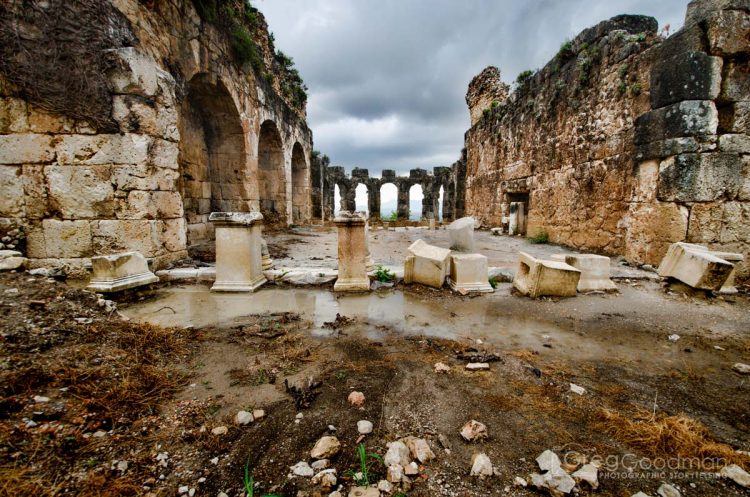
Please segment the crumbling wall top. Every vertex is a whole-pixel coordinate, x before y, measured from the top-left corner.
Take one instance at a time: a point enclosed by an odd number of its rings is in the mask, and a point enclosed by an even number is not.
[[[489,66],[471,80],[465,99],[469,107],[471,122],[472,126],[481,118],[483,111],[491,106],[493,102],[502,103],[507,99],[509,92],[509,86],[502,82],[500,70],[494,66]]]

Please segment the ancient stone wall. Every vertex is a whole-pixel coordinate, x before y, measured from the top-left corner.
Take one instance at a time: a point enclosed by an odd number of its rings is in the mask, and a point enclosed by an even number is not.
[[[211,211],[262,209],[269,221],[304,222],[311,218],[309,166],[313,137],[305,122],[304,106],[295,108],[280,93],[269,58],[268,34],[261,15],[259,29],[267,38],[257,42],[266,65],[237,64],[227,33],[200,18],[190,0],[143,2],[135,0],[110,0],[116,15],[121,16],[132,32],[133,46],[116,47],[98,55],[113,60],[107,78],[110,86],[111,118],[117,129],[105,131],[81,119],[45,110],[13,83],[11,76],[0,74],[0,234],[14,233],[13,245],[24,250],[34,266],[67,264],[69,271],[83,273],[93,255],[138,249],[157,267],[185,256],[187,245],[213,238],[208,216]]]
[[[632,262],[658,264],[670,243],[680,241],[703,243],[717,249],[750,253],[750,143],[746,102],[750,99],[749,65],[750,3],[746,0],[702,0],[689,3],[685,27],[665,40],[658,36],[656,20],[640,16],[619,16],[586,30],[562,48],[546,66],[518,87],[507,99],[489,104],[475,95],[477,86],[492,86],[480,76],[471,84],[467,100],[485,105],[481,117],[466,134],[466,210],[487,225],[499,225],[508,214],[510,201],[526,203],[529,235],[547,232],[551,241],[586,250],[623,255]],[[470,108],[471,116],[478,115],[478,108]]]

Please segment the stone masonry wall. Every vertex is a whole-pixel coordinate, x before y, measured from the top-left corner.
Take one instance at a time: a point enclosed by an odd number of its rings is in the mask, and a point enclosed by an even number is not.
[[[466,134],[466,212],[487,225],[500,225],[512,201],[527,202],[529,235],[547,232],[552,242],[606,254],[623,255],[632,262],[658,264],[670,243],[677,241],[704,243],[713,248],[750,255],[750,144],[746,101],[750,98],[749,67],[750,2],[746,0],[702,0],[689,3],[685,27],[665,40],[658,37],[656,20],[640,16],[619,16],[588,29],[565,46],[543,69],[517,88],[509,98],[490,104],[476,96],[476,86],[488,84],[480,76],[470,85],[467,102],[481,101],[483,115]],[[472,116],[478,115],[477,108],[469,108]],[[749,274],[744,264],[740,277]]]
[[[312,135],[301,113],[290,108],[267,79],[256,74],[251,66],[238,67],[232,60],[231,49],[225,35],[199,18],[190,0],[145,3],[134,0],[110,0],[114,7],[129,23],[137,43],[102,54],[116,61],[110,74],[113,119],[120,131],[103,133],[83,121],[46,112],[25,97],[0,73],[0,239],[4,237],[29,257],[32,266],[65,266],[71,274],[85,275],[91,256],[138,249],[156,268],[186,256],[187,245],[212,238],[212,226],[206,221],[211,210],[247,210],[260,208],[264,185],[259,183],[259,167],[271,171],[278,189],[273,215],[286,222],[309,220],[311,214],[309,176]],[[264,164],[259,151],[270,146],[261,139],[261,129],[279,152]]]

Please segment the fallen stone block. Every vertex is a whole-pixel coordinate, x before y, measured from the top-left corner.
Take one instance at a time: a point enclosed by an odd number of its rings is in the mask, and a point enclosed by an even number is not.
[[[512,285],[521,293],[533,298],[541,296],[552,296],[571,297],[576,295],[577,287],[581,274],[579,270],[563,262],[555,261],[539,260],[524,252],[519,252],[519,264]]]
[[[480,254],[452,254],[450,268],[449,284],[452,289],[461,293],[476,292],[489,293],[493,292],[493,288],[489,283],[488,276],[487,257]]]
[[[713,254],[704,246],[680,242],[671,245],[658,268],[658,274],[662,277],[670,277],[678,280],[694,288],[699,289],[717,291],[725,284],[734,268],[733,264]]]
[[[157,282],[159,278],[149,270],[147,262],[144,256],[137,251],[92,257],[92,265],[93,273],[87,289],[97,292],[106,293],[120,291]]]
[[[450,250],[430,245],[420,239],[412,244],[408,249],[411,255],[408,256],[404,264],[404,283],[418,283],[437,288],[442,288],[450,266]]]
[[[584,293],[595,291],[617,291],[617,287],[610,279],[610,259],[609,257],[592,254],[573,254],[569,255],[561,254],[556,254],[551,256],[552,260],[561,261],[581,271],[581,275],[577,287],[578,292]]]
[[[22,267],[26,264],[27,260],[26,258],[22,256],[22,253],[17,251],[11,250],[0,250],[0,271],[8,271],[18,269]]]
[[[451,249],[460,252],[472,253],[476,252],[476,247],[474,239],[474,232],[475,222],[472,217],[465,217],[453,221],[447,228],[450,237]]]
[[[715,252],[712,254],[731,263],[735,265],[734,266],[727,279],[719,291],[722,294],[737,294],[738,290],[735,286],[736,273],[739,263],[744,262],[744,255],[739,253]]]

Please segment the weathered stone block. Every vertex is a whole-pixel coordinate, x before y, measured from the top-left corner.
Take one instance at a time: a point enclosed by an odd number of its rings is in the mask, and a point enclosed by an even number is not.
[[[367,272],[367,266],[366,217],[364,213],[358,212],[341,211],[334,221],[337,227],[338,235],[338,277],[334,285],[334,291],[367,291],[370,287],[370,282]]]
[[[705,39],[705,34],[702,28],[697,25],[687,25],[661,42],[662,43],[654,48],[658,53],[657,60],[664,60],[681,54],[687,51],[692,52],[702,52],[708,49]]]
[[[0,250],[0,271],[9,271],[19,269],[23,267],[27,263],[27,259],[23,257],[22,253],[17,251],[11,250]]]
[[[714,255],[705,246],[679,242],[670,246],[668,251],[658,268],[658,274],[663,277],[672,277],[694,288],[717,291],[723,286],[733,269],[733,264]]]
[[[152,138],[146,135],[130,134],[102,134],[98,135],[65,135],[60,138],[56,148],[58,163],[62,165],[87,164],[138,164],[146,161]]]
[[[0,199],[0,217],[20,217],[24,215],[24,182],[22,174],[22,168],[19,166],[8,166],[0,165],[0,184],[1,188]]]
[[[92,222],[92,233],[95,253],[110,253],[124,251],[137,251],[148,257],[152,257],[160,253],[161,247],[156,227],[158,221],[144,220],[103,220]]]
[[[750,0],[692,0],[687,7],[685,22],[686,26],[699,23],[712,17],[718,12],[722,10],[750,10]]]
[[[93,274],[87,288],[95,292],[105,293],[121,291],[158,282],[159,278],[150,271],[145,257],[137,252],[126,252],[104,256],[96,256],[91,259]]]
[[[663,201],[706,202],[715,200],[721,197],[735,198],[742,182],[741,174],[742,164],[739,156],[735,154],[713,153],[705,154],[685,154],[669,159],[660,163],[658,189],[658,199]]]
[[[718,251],[712,251],[713,255],[714,255],[729,262],[734,265],[734,266],[727,279],[722,286],[719,292],[723,294],[734,294],[738,293],[738,289],[735,287],[737,270],[739,266],[744,260],[744,255],[739,253],[722,252]]]
[[[475,292],[488,293],[493,292],[493,288],[489,283],[487,257],[480,254],[463,254],[455,253],[451,255],[449,284],[452,289],[461,293]]]
[[[404,269],[404,282],[408,284],[411,283],[418,283],[437,288],[442,288],[450,268],[450,250],[430,245],[418,238],[408,249],[411,255],[406,258]]]
[[[636,144],[641,144],[673,138],[689,136],[704,136],[716,134],[718,126],[718,112],[713,101],[683,101],[640,115],[635,122],[635,135],[634,140]]]
[[[110,51],[120,59],[120,63],[110,76],[115,93],[136,94],[144,96],[155,96],[159,87],[159,82],[156,62],[149,56],[139,52],[135,47],[127,47],[116,49]]]
[[[455,220],[447,226],[447,230],[450,238],[451,250],[470,253],[476,252],[476,245],[474,239],[474,228],[475,222],[472,217],[466,217]]]
[[[214,224],[216,233],[216,281],[210,290],[214,291],[241,292],[253,292],[267,281],[262,272],[261,235],[263,216],[258,212],[212,212],[209,219]]]
[[[65,219],[105,218],[114,216],[114,193],[110,177],[110,168],[106,166],[47,166],[45,170],[48,186],[50,209],[58,212]]]
[[[179,167],[178,161],[179,145],[174,142],[160,139],[156,139],[151,147],[149,155],[149,163],[158,167],[177,170]]]
[[[28,116],[26,102],[17,98],[7,97],[9,98],[0,98],[0,134],[17,133],[26,133],[29,129]]]
[[[519,252],[519,262],[513,282],[513,286],[521,293],[533,298],[541,296],[553,296],[570,297],[576,295],[577,287],[581,272],[577,269],[563,262],[539,260],[524,252]]]
[[[127,197],[119,201],[117,216],[120,219],[165,219],[181,217],[183,213],[182,198],[178,192],[158,191],[147,191],[133,190],[128,193]]]
[[[130,165],[112,166],[112,182],[115,188],[122,191],[139,190],[164,190],[166,191],[175,190],[179,175],[178,170],[162,168],[158,168],[144,164],[138,164],[136,165]]]
[[[739,10],[725,10],[717,13],[709,18],[707,32],[711,53],[717,55],[730,56],[748,53],[748,40],[750,40],[750,15],[748,12]]]
[[[142,133],[172,141],[179,140],[179,132],[177,128],[177,114],[174,108],[157,105],[153,100],[133,95],[114,95],[113,100],[113,109],[112,116],[120,125],[120,130],[125,133],[132,132]]]
[[[724,134],[719,137],[719,149],[721,152],[741,154],[750,154],[750,136],[743,134]]]
[[[66,258],[89,257],[92,253],[92,235],[89,221],[81,220],[70,221],[50,219],[46,219],[42,222],[43,232],[42,236],[44,250],[43,254],[38,253],[40,247],[35,246],[33,251],[29,250],[29,257],[40,258]]]
[[[722,89],[720,99],[723,101],[733,102],[750,101],[750,62],[729,62],[724,72],[724,77],[722,81]]]
[[[178,218],[176,219],[168,219],[160,223],[161,230],[160,237],[161,246],[168,252],[177,252],[185,250],[187,247],[187,236],[185,218]],[[211,229],[209,234],[213,235],[213,229]]]
[[[664,140],[640,144],[636,145],[636,159],[640,160],[661,159],[675,155],[686,153],[691,153],[700,152],[704,146],[692,137],[683,137],[681,138],[671,138]]]
[[[650,94],[652,109],[658,109],[671,104],[687,100],[713,100],[720,94],[722,59],[718,57],[713,57],[701,52],[686,52],[658,63],[651,69],[651,90]]]
[[[581,271],[580,278],[577,287],[578,292],[582,293],[596,291],[617,291],[617,286],[610,280],[610,257],[593,254],[555,254],[550,257],[554,260],[563,262]]]
[[[68,117],[51,113],[29,104],[28,113],[28,124],[30,132],[39,133],[72,133],[75,129],[75,121]]]
[[[29,164],[51,162],[55,157],[55,152],[52,143],[52,137],[47,135],[24,133],[15,133],[17,134],[0,135],[0,164]]]

